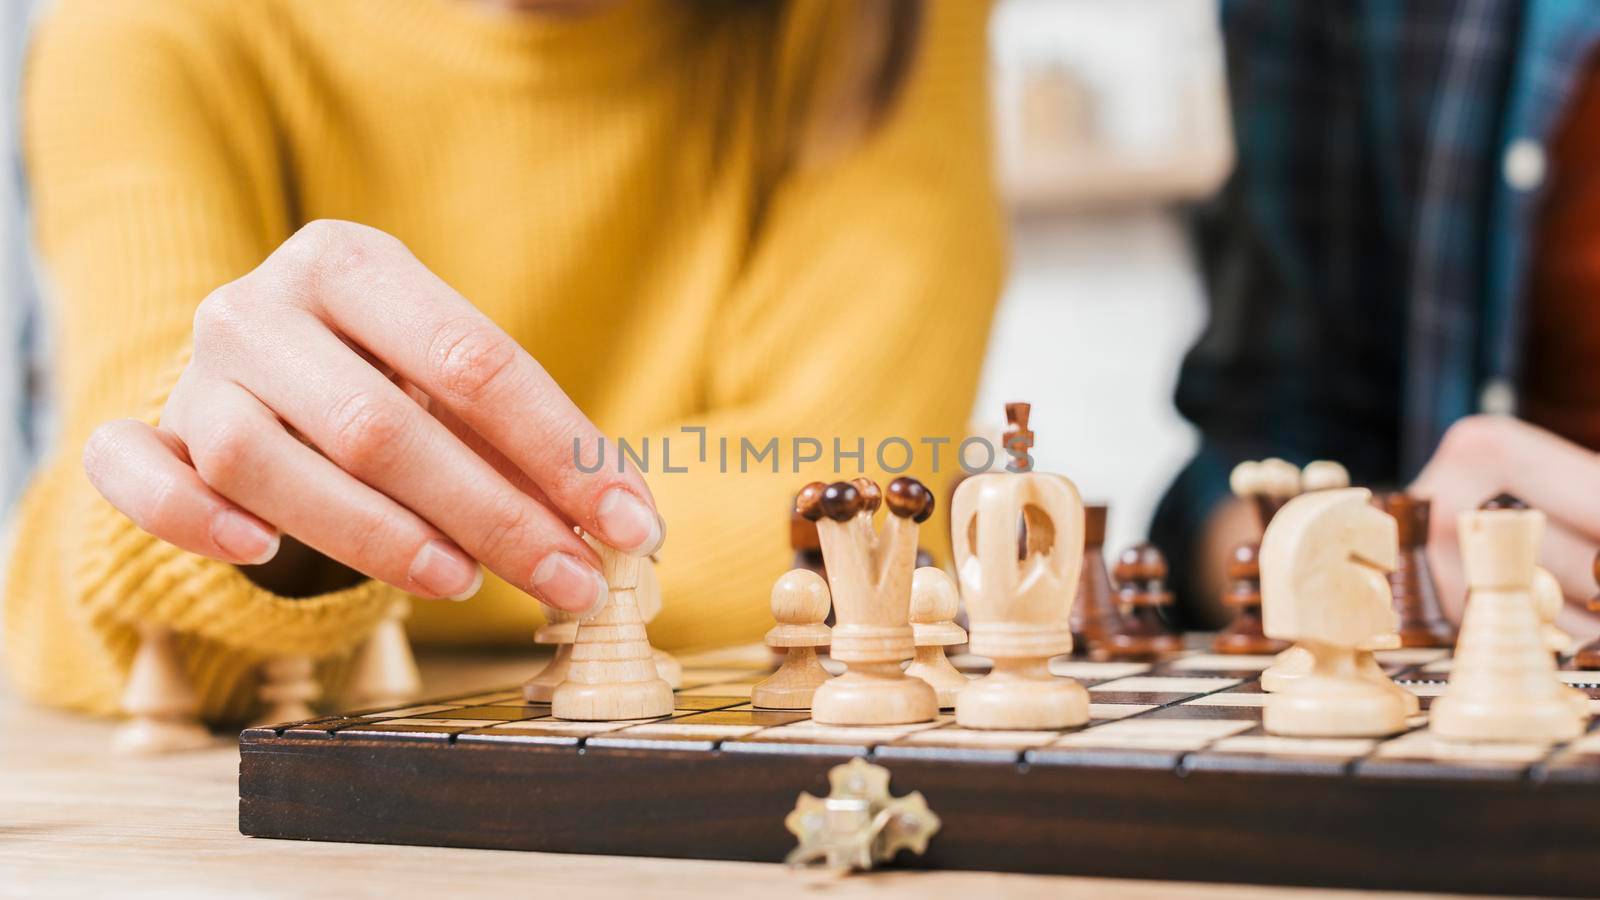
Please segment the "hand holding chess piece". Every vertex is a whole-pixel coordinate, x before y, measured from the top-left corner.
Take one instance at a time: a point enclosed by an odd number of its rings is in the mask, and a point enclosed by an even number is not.
[[[772,675],[755,685],[751,694],[752,706],[764,709],[811,709],[816,689],[830,678],[818,659],[817,650],[830,645],[832,631],[825,623],[831,604],[828,588],[822,576],[807,568],[795,568],[777,579],[771,593],[771,605],[776,624],[766,635],[766,644],[775,649],[786,649],[781,665]]]
[[[1058,729],[1084,724],[1088,718],[1088,693],[1074,680],[1049,673],[1048,659],[1071,651],[1070,615],[1082,568],[1085,527],[1084,505],[1073,482],[1062,476],[1026,470],[978,474],[962,482],[953,500],[952,531],[956,563],[969,618],[971,652],[994,660],[990,674],[968,684],[957,697],[956,714],[960,726],[983,729]],[[1017,529],[1020,520],[1025,528],[1025,554],[1018,560]]]
[[[600,557],[609,592],[609,601],[589,618],[578,620],[567,678],[552,693],[552,716],[565,720],[608,721],[651,718],[670,715],[673,708],[672,688],[658,674],[637,598],[644,560],[623,553],[591,538],[586,538]]]
[[[1360,488],[1332,488],[1295,497],[1278,510],[1263,538],[1260,557],[1264,632],[1274,638],[1294,641],[1311,656],[1311,670],[1266,698],[1263,725],[1272,734],[1309,737],[1376,737],[1404,731],[1410,706],[1391,681],[1370,663],[1370,647],[1398,628],[1387,577],[1394,567],[1398,550],[1396,520],[1370,505],[1370,492]]]
[[[139,627],[140,643],[133,662],[121,703],[130,720],[118,728],[113,738],[113,751],[123,754],[156,754],[209,747],[215,743],[212,736],[198,721],[199,701],[184,671],[175,636],[170,630],[153,625]]]
[[[1459,516],[1459,537],[1469,594],[1447,689],[1430,707],[1430,728],[1434,734],[1447,740],[1470,742],[1553,742],[1569,740],[1581,734],[1588,717],[1587,698],[1558,679],[1537,602],[1538,558],[1546,517],[1512,497],[1501,495],[1479,510],[1464,512]]]
[[[958,587],[944,571],[936,567],[924,566],[915,570],[912,583],[911,619],[916,647],[912,662],[907,668],[907,674],[927,682],[937,693],[940,709],[952,709],[960,692],[968,683],[967,677],[952,665],[946,655],[946,647],[967,643],[967,634],[955,621],[959,607]]]
[[[932,514],[934,501],[930,492],[917,480],[901,476],[890,483],[887,492],[888,517],[881,536],[873,529],[873,514],[883,498],[876,484],[868,479],[805,486],[796,498],[796,509],[818,526],[836,620],[830,651],[832,658],[848,665],[847,672],[818,686],[813,698],[812,717],[818,724],[865,725],[914,723],[935,719],[939,707],[935,693],[927,683],[904,674],[899,663],[914,656],[914,636],[909,621],[912,576],[916,555],[918,525]]]

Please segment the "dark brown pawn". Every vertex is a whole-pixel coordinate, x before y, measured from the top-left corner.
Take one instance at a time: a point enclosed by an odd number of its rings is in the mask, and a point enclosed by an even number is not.
[[[903,518],[908,517],[918,524],[926,521],[933,513],[935,502],[932,493],[919,481],[913,478],[903,476],[895,479],[888,485],[887,503],[891,512]]]
[[[1120,554],[1112,572],[1122,613],[1123,630],[1107,635],[1099,648],[1107,658],[1125,660],[1151,660],[1180,652],[1185,648],[1182,633],[1170,626],[1162,616],[1162,610],[1172,605],[1174,598],[1165,583],[1169,568],[1163,554],[1153,544],[1141,543],[1125,550]]]
[[[1213,652],[1225,654],[1276,654],[1288,648],[1288,642],[1273,639],[1264,635],[1261,611],[1261,579],[1258,556],[1259,544],[1245,543],[1235,547],[1230,557],[1226,571],[1228,583],[1222,598],[1223,604],[1236,609],[1235,618],[1226,629],[1218,634],[1213,642]]]
[[[1085,530],[1084,555],[1076,601],[1072,606],[1069,622],[1072,634],[1074,655],[1103,659],[1103,644],[1109,635],[1124,631],[1125,627],[1111,584],[1103,554],[1103,547],[1108,509],[1104,504],[1085,505]]]
[[[1573,660],[1574,668],[1589,670],[1600,669],[1600,637],[1580,649]],[[1593,563],[1593,575],[1598,587],[1600,585],[1600,553],[1597,553]],[[1588,609],[1592,612],[1600,613],[1600,592],[1588,601]]]
[[[836,482],[829,485],[823,490],[819,505],[822,514],[837,522],[844,522],[850,520],[862,509],[864,501],[862,493],[852,484],[845,482]]]
[[[1503,492],[1483,502],[1480,510],[1525,510],[1529,508],[1527,504],[1519,498],[1511,494]]]
[[[1399,635],[1403,647],[1445,648],[1455,646],[1456,629],[1444,615],[1425,551],[1429,530],[1430,500],[1413,497],[1403,492],[1389,492],[1375,495],[1372,503],[1397,521],[1399,551],[1397,568],[1389,575],[1395,611],[1399,620]]]
[[[859,477],[851,480],[850,484],[855,487],[861,497],[860,511],[875,513],[882,502],[882,492],[876,482],[866,477]]]

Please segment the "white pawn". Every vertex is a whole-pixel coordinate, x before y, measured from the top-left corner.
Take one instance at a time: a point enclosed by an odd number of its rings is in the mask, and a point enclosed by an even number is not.
[[[566,679],[571,663],[574,643],[578,629],[577,617],[571,613],[547,607],[544,612],[547,622],[535,632],[534,639],[539,644],[554,645],[556,649],[549,663],[523,685],[523,696],[528,702],[547,703],[551,701],[555,690]]]
[[[941,709],[953,709],[959,692],[967,685],[968,679],[948,661],[944,647],[966,644],[968,634],[954,621],[959,605],[958,587],[946,572],[936,567],[927,566],[916,569],[913,575],[910,617],[914,634],[915,654],[906,672],[928,683],[935,690]]]
[[[590,539],[601,560],[610,595],[605,605],[596,613],[579,621],[572,652],[572,661],[565,680],[556,689],[552,697],[552,716],[562,719],[588,721],[613,721],[670,716],[674,700],[672,689],[657,672],[639,608],[638,597],[643,561]]]
[[[321,690],[315,679],[314,661],[307,657],[289,656],[270,659],[261,665],[258,696],[264,707],[260,724],[276,724],[306,720],[315,717],[315,712],[309,704],[321,695]]]
[[[779,669],[752,689],[751,699],[754,707],[768,709],[810,709],[815,690],[830,677],[818,659],[817,649],[829,646],[832,631],[825,623],[831,604],[829,589],[821,576],[807,569],[793,569],[779,578],[771,591],[771,608],[777,624],[766,634],[766,644],[775,649],[787,649]]]
[[[121,702],[124,710],[133,718],[117,730],[113,739],[113,750],[125,754],[154,754],[204,748],[214,744],[213,736],[198,722],[199,700],[184,673],[175,637],[171,631],[157,626],[140,626],[140,641]]]
[[[1540,617],[1546,646],[1555,654],[1560,655],[1567,653],[1574,643],[1574,638],[1555,623],[1565,604],[1564,592],[1557,578],[1545,568],[1539,566],[1535,572],[1533,591],[1536,609]]]
[[[1302,492],[1302,471],[1285,460],[1278,458],[1269,458],[1259,462],[1260,494],[1282,501],[1297,496]]]
[[[656,574],[654,561],[648,558],[641,561],[640,577],[637,595],[642,619],[646,627],[660,614],[663,604],[660,585]],[[674,656],[652,644],[652,653],[658,674],[675,690],[683,686],[683,666]]]
[[[351,673],[345,690],[345,706],[354,709],[401,705],[415,700],[421,691],[421,680],[404,626],[410,609],[408,600],[401,598],[394,600],[367,640],[358,649],[352,661]]]
[[[1306,465],[1300,473],[1300,488],[1305,492],[1347,488],[1350,486],[1350,476],[1344,466],[1336,462],[1327,460],[1316,460]]]
[[[1480,510],[1461,513],[1458,528],[1469,593],[1448,686],[1430,709],[1430,730],[1442,739],[1467,742],[1558,742],[1578,737],[1587,722],[1587,702],[1583,695],[1565,685],[1558,677],[1537,603],[1537,559],[1545,521],[1543,513],[1526,508],[1513,497],[1497,497]]]

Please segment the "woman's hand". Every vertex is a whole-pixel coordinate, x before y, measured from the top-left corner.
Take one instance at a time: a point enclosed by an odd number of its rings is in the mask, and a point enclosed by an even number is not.
[[[601,435],[533,358],[391,236],[360,225],[322,220],[302,228],[252,273],[213,292],[195,312],[193,354],[155,428],[134,420],[111,421],[95,431],[83,452],[86,471],[99,492],[144,530],[189,551],[235,564],[259,564],[275,556],[284,533],[361,572],[418,595],[465,598],[481,584],[479,563],[554,607],[582,613],[605,601],[606,589],[594,552],[573,532],[574,524],[628,553],[649,554],[662,542],[662,524],[639,474],[610,467],[586,476],[575,469],[574,440],[591,452]]]
[[[1476,508],[1495,494],[1508,491],[1547,516],[1541,563],[1557,577],[1569,602],[1561,621],[1567,630],[1582,634],[1595,632],[1595,622],[1580,610],[1580,603],[1596,593],[1591,567],[1600,538],[1600,456],[1532,425],[1507,417],[1474,415],[1453,425],[1409,492],[1432,501],[1430,547],[1442,599],[1452,617],[1459,620],[1465,595],[1457,530],[1457,514]]]

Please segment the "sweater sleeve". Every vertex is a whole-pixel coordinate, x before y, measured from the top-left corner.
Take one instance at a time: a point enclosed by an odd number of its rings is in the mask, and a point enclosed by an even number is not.
[[[99,711],[112,711],[134,648],[132,622],[157,622],[181,633],[208,718],[236,716],[246,667],[268,655],[291,653],[319,657],[343,650],[367,630],[393,593],[371,583],[335,594],[294,601],[258,589],[234,567],[180,551],[136,529],[93,491],[79,462],[84,441],[97,423],[130,415],[154,421],[189,352],[192,316],[206,294],[257,265],[290,231],[279,154],[265,92],[224,22],[196,2],[193,15],[173,15],[168,5],[62,0],[35,34],[25,75],[23,141],[38,241],[56,321],[58,439],[20,506],[15,551],[6,582],[6,645],[14,678],[23,690],[49,702]]]
[[[687,473],[653,472],[649,481],[669,527],[660,571],[666,604],[651,633],[666,644],[690,645],[757,639],[772,622],[768,599],[773,580],[789,565],[786,512],[798,487],[811,480],[855,477],[861,470],[880,480],[907,459],[906,440],[914,460],[907,473],[925,480],[943,507],[975,393],[1004,267],[1002,216],[991,171],[986,71],[987,3],[963,0],[929,4],[921,42],[899,97],[884,121],[844,157],[784,176],[771,192],[744,272],[718,318],[709,370],[709,416],[683,425],[705,426],[706,455],[701,461],[698,435],[671,434],[673,464],[686,463]],[[943,511],[923,526],[923,546],[941,549],[949,540]],[[747,438],[757,452],[776,437],[776,463],[740,452]],[[820,461],[795,463],[815,450],[804,444],[794,453],[796,438],[820,441]],[[846,454],[863,448],[864,457],[834,456],[834,439]],[[726,468],[720,460],[722,439],[729,441]]]

